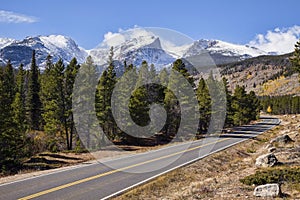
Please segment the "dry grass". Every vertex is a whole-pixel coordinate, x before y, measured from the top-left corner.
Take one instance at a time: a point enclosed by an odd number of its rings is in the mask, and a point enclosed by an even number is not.
[[[136,188],[120,196],[115,198],[116,200],[139,199],[223,199],[256,199],[253,195],[254,186],[248,186],[241,183],[240,179],[255,173],[257,169],[254,167],[255,159],[260,155],[267,152],[266,146],[272,138],[283,134],[287,134],[296,141],[293,146],[300,145],[300,140],[298,130],[300,123],[300,115],[296,116],[281,116],[282,120],[281,125],[261,135],[254,139],[249,140],[227,149],[226,150],[209,156],[201,160],[183,168],[178,169],[162,176],[146,184]],[[289,195],[291,199],[300,199],[300,192],[297,185],[282,185],[283,192]],[[284,163],[289,162],[285,153],[290,147],[277,147],[281,150],[275,153],[279,160]],[[293,159],[294,165],[300,165],[300,158]]]
[[[124,145],[117,145],[117,148],[106,149],[90,153],[91,152],[85,153],[61,152],[57,153],[45,152],[38,154],[24,161],[24,167],[19,169],[18,173],[13,175],[0,175],[0,184],[20,180],[27,178],[49,173],[56,171],[62,170],[68,168],[72,168],[75,164],[75,166],[82,163],[85,164],[92,162],[96,162],[95,159],[100,160],[110,159],[131,154],[135,154],[158,149],[168,145],[175,145],[173,144],[168,144],[164,145],[159,145],[151,147],[132,146]]]

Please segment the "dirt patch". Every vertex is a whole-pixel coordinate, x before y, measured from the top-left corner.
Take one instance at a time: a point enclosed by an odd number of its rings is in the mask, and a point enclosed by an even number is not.
[[[42,175],[72,168],[96,162],[95,158],[102,161],[119,157],[127,155],[132,154],[140,153],[152,150],[158,149],[167,145],[160,145],[152,147],[129,146],[125,145],[118,145],[117,148],[107,149],[90,153],[58,153],[44,152],[34,156],[25,161],[23,169],[20,169],[17,174],[10,176],[0,176],[0,184],[16,181],[28,178]]]
[[[116,198],[117,200],[134,199],[213,199],[262,199],[264,198],[255,198],[253,195],[254,186],[248,186],[240,182],[240,179],[255,173],[258,169],[255,166],[255,160],[258,156],[268,152],[267,146],[273,138],[287,133],[294,141],[286,146],[276,146],[275,154],[284,165],[288,167],[299,166],[300,162],[299,154],[297,149],[300,145],[299,129],[300,121],[300,115],[287,115],[285,116],[279,116],[282,121],[281,125],[253,139],[244,142],[220,152],[214,154],[183,168],[176,170],[158,178],[142,186],[136,188]],[[282,190],[286,195],[292,199],[300,199],[300,188],[287,184],[282,184]]]

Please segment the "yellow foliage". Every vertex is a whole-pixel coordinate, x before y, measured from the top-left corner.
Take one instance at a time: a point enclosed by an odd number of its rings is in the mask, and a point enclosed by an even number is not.
[[[250,72],[247,76],[247,80],[248,79],[252,78],[252,74]]]
[[[276,94],[276,92],[277,90],[290,82],[290,80],[288,80],[283,76],[281,76],[281,77],[275,80],[270,80],[263,84],[263,88],[262,86],[263,91],[261,91],[261,95],[269,95]]]
[[[267,111],[269,113],[273,112],[272,111],[272,110],[271,106],[268,106]]]

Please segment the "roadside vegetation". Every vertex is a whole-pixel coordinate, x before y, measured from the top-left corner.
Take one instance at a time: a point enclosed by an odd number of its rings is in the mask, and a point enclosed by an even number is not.
[[[254,186],[264,183],[280,183],[282,191],[287,199],[300,199],[299,169],[300,163],[299,151],[295,151],[300,145],[300,139],[298,127],[300,120],[300,115],[282,115],[277,117],[281,119],[281,124],[273,129],[266,132],[253,139],[238,144],[225,150],[206,157],[188,166],[175,170],[127,192],[115,198],[116,200],[131,199],[215,199],[219,200],[228,199],[257,199],[253,194]],[[256,158],[260,155],[268,152],[268,146],[273,138],[287,134],[292,138],[294,142],[284,145],[276,144],[277,149],[274,153],[281,164],[267,169],[263,169],[255,167]]]

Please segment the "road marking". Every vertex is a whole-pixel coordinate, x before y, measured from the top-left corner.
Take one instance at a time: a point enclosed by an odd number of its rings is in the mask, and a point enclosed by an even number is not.
[[[18,199],[19,200],[28,200],[53,192],[66,188],[76,185],[86,182],[105,176],[115,173],[138,166],[156,161],[166,158],[168,158],[179,154],[184,153],[198,149],[212,144],[216,144],[230,139],[232,138],[225,138],[220,140],[208,143],[207,144],[198,146],[181,151],[171,154],[157,158],[143,162],[132,165],[125,167],[117,169],[104,173],[93,176],[76,181],[66,184],[49,189]],[[248,139],[245,139],[225,147],[226,148],[230,147],[237,143],[247,140]],[[276,125],[272,126],[268,130],[272,129],[272,128]],[[247,135],[245,134],[236,134],[239,135]],[[253,137],[257,136],[258,135],[254,135]],[[223,148],[219,149],[222,150]],[[266,131],[262,132],[263,133]]]
[[[102,198],[101,199],[101,200],[105,200],[121,194],[125,192],[142,184],[146,183],[151,180],[169,172],[170,172],[179,168],[187,165],[197,161],[212,154],[219,152],[223,150],[231,147],[235,145],[245,141],[251,138],[253,138],[267,131],[271,130],[271,129],[280,124],[280,121],[276,123],[277,125],[273,125],[271,126],[266,130],[262,132],[260,132],[253,136],[230,144],[221,148],[218,149],[207,154],[194,159],[187,162],[174,167],[165,171],[148,178],[140,182],[134,184],[114,193]],[[245,134],[236,134],[239,135],[247,135]]]
[[[86,182],[105,176],[122,171],[128,169],[139,166],[149,163],[153,162],[167,158],[178,155],[178,154],[185,153],[191,151],[207,146],[225,141],[230,139],[231,138],[227,138],[208,143],[207,144],[191,148],[181,151],[171,154],[157,158],[143,162],[135,164],[125,167],[117,169],[104,173],[93,176],[76,181],[59,186],[46,190],[40,192],[24,197],[17,199],[20,200],[27,200],[35,198],[46,194],[60,190],[66,188],[76,185]]]
[[[242,142],[247,140],[249,139],[242,139],[242,140],[232,143],[229,145],[225,146],[221,148],[211,152],[205,155],[203,155],[187,162],[179,165],[177,166],[160,173],[149,178],[138,183],[132,185],[119,191],[112,194],[103,198],[101,198],[101,200],[105,200],[113,197],[123,193],[124,192],[133,188],[144,183],[146,183],[151,180],[162,175],[172,171],[179,168],[187,165],[197,161],[212,154],[213,154],[228,148]]]

